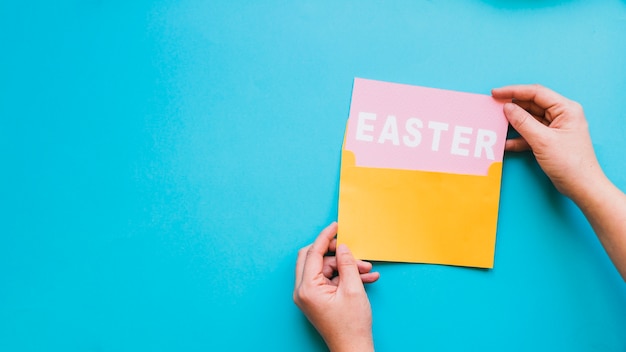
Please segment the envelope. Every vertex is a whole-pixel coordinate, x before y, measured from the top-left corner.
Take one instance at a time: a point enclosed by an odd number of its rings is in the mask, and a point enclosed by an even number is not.
[[[504,145],[508,123],[503,114],[503,101],[498,101],[489,96],[355,78],[351,106],[343,144],[339,192],[338,243],[345,243],[357,258],[368,260],[441,264],[485,268],[493,268]]]

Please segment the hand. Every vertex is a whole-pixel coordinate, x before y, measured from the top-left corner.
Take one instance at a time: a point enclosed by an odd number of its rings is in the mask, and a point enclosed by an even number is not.
[[[370,283],[376,281],[379,277],[379,273],[371,271],[372,267],[370,263],[354,259],[348,248],[343,244],[337,247],[334,237],[337,231],[337,224],[334,222],[321,232],[313,244],[303,248],[299,251],[296,266],[296,279],[293,297],[295,303],[304,313],[325,340],[331,351],[373,351],[372,322],[372,316],[370,304],[364,288],[363,283]],[[324,256],[328,252],[336,252],[335,256]]]
[[[505,103],[504,113],[511,124],[522,137],[506,141],[505,149],[511,151],[521,151],[531,149],[541,167],[559,191],[572,199],[582,210],[623,279],[626,280],[626,195],[611,183],[602,171],[595,155],[582,107],[577,103],[539,85],[522,85],[505,87],[492,90],[493,97],[499,99],[512,99],[513,103]]]
[[[588,130],[588,126],[581,105],[562,96],[553,91],[539,85],[520,85],[500,88],[492,90],[493,97],[497,99],[513,99],[513,103],[507,103],[504,107],[504,113],[511,124],[520,134],[521,138],[511,139],[506,142],[505,149],[509,151],[515,151],[532,150],[539,164],[560,192],[576,201],[584,198],[586,193],[593,192],[586,186],[591,186],[598,180],[602,180],[604,177],[595,155]]]

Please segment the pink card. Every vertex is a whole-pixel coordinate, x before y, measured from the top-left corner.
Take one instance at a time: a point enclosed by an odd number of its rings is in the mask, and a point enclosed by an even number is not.
[[[470,175],[486,175],[491,163],[502,161],[508,123],[502,112],[504,102],[496,100],[490,96],[355,78],[347,132],[345,149],[353,152],[356,159],[356,166],[380,168],[415,170]]]

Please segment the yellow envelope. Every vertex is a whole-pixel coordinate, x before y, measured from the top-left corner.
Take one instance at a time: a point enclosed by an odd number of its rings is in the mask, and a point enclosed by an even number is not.
[[[502,112],[502,103],[488,96],[360,79],[356,78],[354,85],[350,115],[343,144],[339,193],[338,242],[347,244],[357,258],[371,260],[444,264],[488,268],[493,268],[504,142],[508,124]]]

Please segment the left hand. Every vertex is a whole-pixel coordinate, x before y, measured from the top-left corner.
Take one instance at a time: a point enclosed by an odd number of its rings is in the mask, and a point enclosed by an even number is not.
[[[296,279],[293,297],[294,301],[323,337],[331,351],[373,351],[372,322],[371,308],[363,284],[376,281],[379,277],[379,273],[371,271],[372,267],[371,263],[356,260],[345,245],[337,246],[334,237],[337,231],[337,224],[333,223],[322,231],[313,244],[303,248],[299,251],[296,266]],[[336,252],[335,256],[324,256],[329,252]]]

